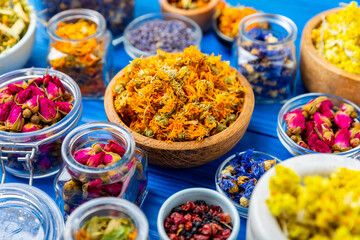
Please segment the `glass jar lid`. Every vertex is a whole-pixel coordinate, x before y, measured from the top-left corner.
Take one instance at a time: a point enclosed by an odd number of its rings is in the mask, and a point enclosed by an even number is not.
[[[64,228],[64,222],[60,211],[54,201],[43,191],[35,187],[18,183],[9,183],[1,185],[0,190],[0,239],[5,239],[20,240],[24,239],[39,240],[54,240],[59,239],[60,235]]]

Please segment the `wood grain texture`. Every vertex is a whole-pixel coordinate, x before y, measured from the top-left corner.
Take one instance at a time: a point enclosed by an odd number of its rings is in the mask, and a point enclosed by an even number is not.
[[[104,101],[104,104],[107,117],[109,121],[125,127],[134,137],[137,146],[144,150],[147,153],[150,163],[159,166],[175,168],[187,168],[202,165],[218,158],[225,154],[235,146],[240,140],[244,134],[249,124],[255,104],[254,95],[251,86],[247,81],[244,76],[239,73],[237,73],[242,86],[248,89],[245,98],[244,108],[237,120],[233,123],[225,130],[210,137],[206,138],[200,142],[193,141],[183,142],[177,142],[169,143],[144,136],[131,130],[121,119],[115,109],[113,102],[112,86],[115,84],[117,78],[118,78],[124,74],[124,70],[121,70],[112,80],[106,90]]]
[[[210,2],[204,7],[196,9],[190,10],[180,9],[173,6],[169,4],[168,0],[159,0],[161,11],[164,12],[172,13],[182,15],[191,19],[197,23],[205,33],[210,27],[212,22],[212,18],[215,12],[215,9],[217,5],[218,1],[219,0],[210,0]]]
[[[301,77],[306,88],[311,92],[317,92],[330,94],[342,97],[360,105],[360,99],[359,95],[360,89],[360,75],[349,73],[328,62],[316,49],[311,38],[311,33],[313,29],[321,24],[322,16],[326,16],[337,12],[341,8],[336,8],[321,13],[309,20],[304,29],[302,34],[300,56],[300,69]]]

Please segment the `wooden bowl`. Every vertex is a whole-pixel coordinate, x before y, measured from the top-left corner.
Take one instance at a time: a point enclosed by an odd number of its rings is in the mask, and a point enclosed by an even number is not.
[[[162,13],[163,12],[165,12],[177,14],[185,16],[191,19],[197,23],[201,28],[204,32],[209,29],[212,23],[212,18],[215,12],[216,7],[218,3],[218,0],[210,0],[210,2],[205,6],[201,8],[188,10],[182,9],[177,8],[169,4],[168,0],[159,0],[160,5]]]
[[[358,95],[360,91],[360,75],[349,73],[328,62],[316,49],[311,38],[311,33],[314,28],[319,26],[322,21],[322,17],[338,12],[341,8],[336,8],[321,13],[309,20],[304,29],[302,35],[300,53],[300,71],[302,80],[309,91],[330,94],[342,97],[360,105],[360,99]]]
[[[255,103],[254,96],[251,85],[247,81],[244,76],[237,72],[237,74],[242,86],[249,90],[245,97],[245,101],[243,110],[235,122],[231,124],[228,128],[221,132],[204,139],[200,142],[195,141],[179,142],[175,142],[169,143],[144,136],[131,130],[121,119],[115,109],[113,102],[112,86],[115,84],[117,78],[118,78],[124,74],[124,70],[121,70],[112,80],[108,86],[105,93],[104,102],[106,114],[109,121],[123,126],[132,133],[137,146],[146,152],[147,155],[151,164],[167,167],[178,168],[187,168],[202,165],[218,158],[225,154],[237,144],[244,134],[247,128],[251,118]]]

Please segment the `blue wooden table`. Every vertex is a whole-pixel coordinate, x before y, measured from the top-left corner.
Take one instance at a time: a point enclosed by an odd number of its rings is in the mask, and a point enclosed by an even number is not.
[[[247,131],[239,143],[229,152],[220,158],[203,166],[189,169],[167,169],[149,165],[149,193],[142,207],[148,219],[150,226],[150,239],[159,239],[156,224],[158,212],[163,202],[170,196],[176,192],[186,188],[197,187],[203,187],[215,189],[215,174],[216,170],[223,160],[238,151],[242,151],[251,148],[276,156],[281,159],[286,159],[292,157],[282,145],[278,138],[276,133],[277,115],[281,107],[279,104],[271,105],[257,104]],[[278,0],[274,1],[260,0],[254,1],[248,0],[244,0],[240,2],[235,0],[228,0],[232,5],[240,4],[251,6],[264,12],[280,14],[288,17],[294,21],[298,28],[298,34],[296,42],[297,56],[299,56],[299,45],[302,31],[305,24],[311,17],[322,11],[338,6],[340,2],[333,0],[322,1],[302,0]],[[37,29],[35,45],[31,58],[26,66],[29,67],[46,67],[46,55],[49,41],[48,40],[45,28],[42,24],[38,24]],[[215,36],[213,31],[209,31],[203,36],[201,47],[202,51],[209,54],[213,53],[222,55],[223,60],[231,61],[231,49],[221,44]],[[102,101],[97,101],[83,100],[83,112],[80,124],[97,120],[103,121],[107,121],[103,103]],[[135,0],[135,15],[138,16],[148,13],[155,12],[159,12],[160,8],[157,0]],[[131,59],[126,53],[122,47],[115,50],[114,59],[116,70],[120,70],[128,64]],[[43,190],[55,199],[55,194],[53,186],[53,178],[41,180],[35,180],[33,185]],[[296,79],[296,94],[304,93],[304,89],[298,72]],[[241,227],[238,239],[245,239],[246,233],[246,220],[242,218]],[[16,182],[27,183],[26,180],[14,177],[8,174],[5,182]],[[38,4],[41,0],[29,0],[32,3]]]

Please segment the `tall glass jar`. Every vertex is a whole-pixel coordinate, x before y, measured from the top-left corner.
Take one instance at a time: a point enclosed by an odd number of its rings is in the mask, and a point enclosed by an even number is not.
[[[111,196],[126,199],[140,206],[145,198],[147,193],[147,167],[148,163],[146,155],[141,149],[135,148],[135,142],[131,134],[124,128],[118,125],[107,122],[92,122],[80,126],[68,134],[64,140],[62,146],[62,156],[65,164],[61,172],[55,180],[55,188],[58,204],[66,219],[71,212],[80,205],[94,198]],[[109,140],[113,140],[122,146],[125,150],[125,152],[119,161],[106,167],[96,168],[80,164],[73,157],[74,153],[81,149],[91,146],[96,143],[102,143],[107,144]]]
[[[32,239],[33,240],[59,240],[61,234],[64,230],[64,222],[61,213],[53,199],[50,198],[46,193],[35,187],[18,183],[1,184],[0,191],[0,238],[6,240]]]
[[[75,9],[62,12],[49,19],[47,31],[50,38],[50,44],[47,59],[50,66],[56,70],[66,73],[76,81],[80,88],[82,94],[85,99],[102,99],[104,95],[106,87],[112,76],[113,64],[112,34],[107,29],[104,17],[99,13],[95,11],[87,9]],[[92,30],[96,29],[94,34],[87,36],[84,29],[84,25],[88,27]],[[60,35],[59,30],[66,26],[68,26],[71,30],[69,34],[65,36],[63,30]],[[85,38],[82,37],[76,33],[84,33]],[[86,24],[81,25],[74,25],[79,22]]]
[[[26,178],[30,178],[30,184],[33,178],[42,178],[56,174],[60,169],[62,164],[61,151],[61,146],[62,140],[78,123],[81,117],[82,109],[82,98],[79,88],[72,78],[65,74],[54,70],[50,70],[42,68],[31,68],[16,70],[0,76],[0,90],[12,83],[21,82],[41,77],[47,74],[58,77],[67,91],[71,93],[73,97],[73,107],[69,113],[61,120],[55,124],[37,131],[21,133],[14,132],[0,131],[0,154],[1,160],[5,160],[5,165],[6,171],[18,177]],[[3,175],[3,180],[5,179],[5,175]]]
[[[64,10],[79,8],[85,8],[94,10],[99,12],[105,17],[108,27],[114,35],[121,34],[124,30],[127,24],[133,19],[134,15],[134,0],[94,0],[90,1],[86,0],[40,0],[35,2],[42,4],[39,8],[45,9],[46,18],[49,19],[56,14]]]
[[[105,197],[107,198],[95,199],[90,201],[84,204],[75,210],[70,216],[66,223],[65,230],[62,239],[67,240],[74,240],[76,232],[82,229],[84,223],[94,217],[113,217],[126,219],[130,219],[134,225],[137,230],[137,235],[136,240],[144,240],[148,239],[149,225],[146,217],[139,207],[130,202],[126,200],[112,197]]]
[[[233,48],[234,63],[241,73],[245,76],[252,86],[254,91],[255,97],[257,102],[283,102],[291,96],[296,72],[296,57],[294,41],[296,40],[297,32],[297,28],[294,22],[288,18],[280,15],[263,13],[257,13],[245,17],[240,23],[238,35],[236,37]]]

